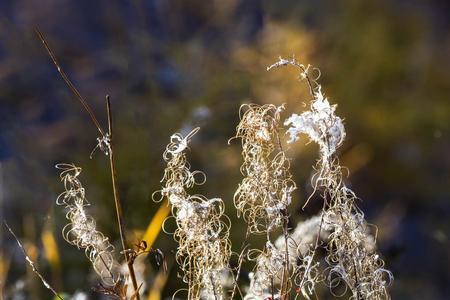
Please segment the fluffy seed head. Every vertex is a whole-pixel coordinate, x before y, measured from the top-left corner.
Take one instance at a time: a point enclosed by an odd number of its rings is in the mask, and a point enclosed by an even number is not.
[[[86,207],[90,205],[86,199],[85,194],[85,190],[78,178],[82,169],[72,164],[61,163],[55,166],[61,170],[60,177],[64,185],[65,191],[58,196],[55,204],[64,206],[66,210],[66,218],[70,221],[63,229],[63,237],[69,243],[76,246],[80,249],[84,249],[86,255],[91,262],[95,271],[100,277],[104,283],[110,286],[114,285],[121,277],[120,273],[118,269],[119,266],[113,256],[114,247],[110,244],[109,239],[96,229],[96,224],[95,219],[86,212]]]
[[[242,154],[244,162],[241,167],[241,172],[244,176],[234,196],[234,203],[239,215],[243,215],[244,219],[248,224],[251,233],[266,233],[280,227],[283,223],[287,207],[291,201],[291,193],[296,188],[289,171],[289,161],[282,149],[278,134],[278,124],[283,106],[277,107],[273,105],[257,105],[253,104],[241,106],[242,115],[235,138],[240,138],[242,143]]]
[[[229,225],[222,220],[224,209],[224,202],[218,198],[209,199],[201,195],[189,195],[187,189],[195,185],[202,185],[206,180],[204,173],[197,171],[191,171],[185,154],[190,138],[199,130],[197,128],[185,137],[180,134],[171,135],[171,140],[166,149],[163,156],[167,164],[162,181],[165,185],[162,189],[154,194],[154,200],[159,195],[167,198],[172,208],[172,213],[177,225],[174,237],[179,244],[176,256],[178,262],[184,274],[183,279],[189,286],[190,299],[199,299],[201,293],[210,292],[218,299],[223,299],[223,290],[219,279],[222,271],[227,268],[231,245],[228,239],[229,233]]]
[[[274,67],[293,65],[301,70],[300,78],[307,80],[313,97],[309,111],[304,112],[300,115],[294,114],[285,121],[285,126],[290,126],[287,131],[291,137],[291,142],[298,140],[299,134],[304,134],[320,146],[320,157],[317,164],[317,173],[313,176],[315,189],[321,189],[325,205],[322,214],[323,222],[330,230],[328,245],[328,253],[326,259],[329,265],[327,279],[332,291],[343,283],[349,288],[354,299],[389,299],[387,288],[392,280],[392,274],[384,268],[384,263],[375,252],[375,240],[369,237],[367,224],[362,213],[355,204],[356,195],[344,183],[342,169],[336,155],[336,149],[343,143],[345,136],[345,130],[342,119],[335,115],[336,105],[330,105],[327,99],[323,96],[320,84],[309,73],[309,66],[305,67],[294,60],[281,59]]]

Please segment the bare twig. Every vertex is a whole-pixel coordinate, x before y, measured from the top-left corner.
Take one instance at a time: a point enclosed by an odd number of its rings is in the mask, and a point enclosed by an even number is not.
[[[113,124],[110,98],[107,94],[106,98],[106,102],[108,119],[108,132],[110,140],[109,141],[109,158],[112,184],[113,188],[113,192],[115,207],[121,242],[126,262],[129,270],[130,276],[133,286],[137,300],[140,299],[137,282],[133,265],[133,261],[130,260],[128,255],[126,251],[127,249],[127,242],[125,232],[123,213],[121,202],[117,187],[117,180],[116,176],[114,155],[113,146]]]
[[[305,66],[297,61],[294,57],[291,59],[285,59],[279,56],[279,60],[275,63],[267,67],[267,71],[269,71],[272,69],[281,67],[291,65],[298,68],[302,71],[300,74],[301,79],[306,79],[310,92],[310,93],[314,98],[314,92],[318,85],[316,81],[317,77],[316,79],[311,78],[309,74],[309,69],[311,66],[309,65],[305,67]],[[318,72],[318,69],[314,69],[317,70]]]
[[[282,300],[285,299],[289,299],[289,267],[289,257],[288,236],[289,236],[288,229],[288,216],[286,211],[284,211],[283,214],[284,216],[283,233],[285,241],[285,257],[284,268],[282,276],[281,285],[281,289],[280,296]]]
[[[281,300],[289,299],[290,292],[289,289],[289,253],[288,240],[289,236],[288,229],[289,216],[287,210],[287,205],[282,212],[283,218],[283,233],[285,241],[285,256],[284,269],[282,275],[280,294]],[[276,138],[280,152],[284,152],[283,148],[278,130],[277,131]]]
[[[248,243],[247,243],[250,231],[249,226],[247,226],[246,234],[243,242],[241,246],[241,252],[238,259],[238,265],[236,273],[236,277],[234,278],[234,282],[233,287],[232,294],[230,299],[233,299],[236,291],[237,288],[240,294],[241,292],[238,285],[238,281],[240,276],[244,255],[245,251],[246,252],[248,245],[249,247]],[[242,299],[242,295],[241,293],[241,297]]]
[[[5,226],[14,238],[16,241],[23,254],[24,255],[27,262],[29,264],[33,271],[39,278],[45,287],[51,291],[55,296],[61,300],[64,300],[55,290],[46,280],[40,272],[35,264],[28,255],[24,247],[18,238],[9,226],[5,220],[4,222]]]
[[[319,243],[324,220],[325,210],[327,203],[326,199],[324,199],[323,206],[321,212],[321,217],[318,232],[316,237],[312,254],[304,273],[304,274],[300,282],[299,286],[302,287],[309,273],[309,271],[312,265],[314,257],[319,246]]]
[[[103,130],[100,125],[92,109],[68,77],[60,65],[54,53],[50,47],[42,32],[37,28],[35,28],[35,31],[45,48],[57,69],[62,78],[72,92],[80,102],[89,115],[92,121],[96,127],[102,137],[105,135]]]

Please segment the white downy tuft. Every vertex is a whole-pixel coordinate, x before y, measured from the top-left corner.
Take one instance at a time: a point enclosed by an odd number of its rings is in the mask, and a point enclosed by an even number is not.
[[[319,86],[318,90],[314,95],[314,99],[311,104],[309,111],[304,112],[300,115],[294,114],[287,119],[284,124],[286,126],[290,126],[287,131],[290,136],[289,144],[290,143],[297,141],[302,133],[307,135],[310,139],[318,144],[322,155],[326,157],[330,157],[342,143],[346,136],[343,120],[334,114],[337,105],[331,105],[323,95]]]

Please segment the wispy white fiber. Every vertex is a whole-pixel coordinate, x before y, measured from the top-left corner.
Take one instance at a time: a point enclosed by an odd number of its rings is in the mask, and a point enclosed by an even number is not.
[[[96,229],[96,224],[95,219],[86,212],[86,207],[90,205],[86,199],[85,194],[85,190],[78,178],[82,169],[72,164],[61,163],[55,166],[61,170],[60,177],[64,185],[65,191],[57,197],[56,204],[66,207],[66,218],[70,221],[63,229],[63,237],[69,243],[76,246],[80,249],[84,249],[86,255],[91,262],[95,271],[106,285],[112,286],[120,280],[119,266],[113,256],[114,247],[104,235]]]
[[[154,198],[157,202],[165,196],[172,208],[172,214],[175,219],[177,226],[174,236],[175,240],[179,243],[176,256],[177,261],[183,272],[183,281],[189,285],[188,299],[213,299],[218,300],[223,299],[224,295],[221,278],[223,270],[228,267],[229,254],[231,245],[228,239],[229,233],[229,225],[221,219],[224,213],[224,202],[219,198],[209,199],[201,195],[191,195],[186,191],[196,185],[202,185],[206,180],[205,173],[198,171],[191,171],[185,153],[191,138],[200,128],[196,128],[184,137],[179,133],[172,135],[164,153],[163,157],[167,164],[162,181],[164,185],[162,189],[154,193]],[[159,199],[155,199],[155,195],[160,195]]]
[[[319,145],[321,153],[326,157],[330,157],[343,142],[346,134],[343,122],[341,118],[335,115],[336,105],[330,105],[329,101],[323,95],[320,88],[315,93],[315,94],[309,110],[299,115],[295,114],[291,115],[285,122],[284,125],[289,127],[287,132],[290,136],[290,143],[297,141],[301,133],[305,134],[313,141]]]

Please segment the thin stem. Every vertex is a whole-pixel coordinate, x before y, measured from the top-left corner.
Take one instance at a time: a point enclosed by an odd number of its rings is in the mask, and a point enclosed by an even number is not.
[[[236,289],[239,289],[238,284],[238,282],[240,274],[243,261],[244,253],[247,247],[247,243],[249,235],[249,226],[247,226],[247,230],[246,233],[245,238],[241,246],[241,252],[239,256],[238,268],[237,269],[236,276],[234,280],[234,283],[231,298],[229,299],[233,299],[235,294]]]
[[[209,277],[212,286],[214,298],[216,300],[218,300],[218,298],[215,285],[214,283],[212,274],[209,275],[210,279]]]
[[[272,275],[271,277],[271,299],[275,299],[274,292],[274,279]]]
[[[323,225],[325,210],[327,202],[325,198],[324,199],[323,205],[322,209],[321,218],[318,231],[315,242],[314,248],[312,253],[311,258],[305,270],[304,275],[300,283],[300,288],[302,288],[304,281],[309,272],[310,269],[313,262],[313,260],[319,245],[320,237]]]
[[[125,234],[124,220],[123,215],[123,211],[120,198],[118,191],[117,185],[117,181],[114,156],[113,145],[113,123],[111,107],[110,99],[108,95],[106,97],[106,101],[108,120],[108,129],[110,141],[109,158],[112,184],[113,188],[113,193],[115,206],[117,219],[122,247],[123,252],[126,260],[133,286],[134,290],[136,294],[136,299],[140,300],[140,296],[138,291],[138,287],[134,269],[133,264],[130,260],[126,250],[127,250],[127,242]]]
[[[308,69],[304,67],[305,66],[299,63],[294,59],[293,59],[288,63],[299,68],[302,70],[302,75],[307,81],[308,86],[310,91],[310,93],[314,98],[314,89],[313,82],[316,83],[316,82],[311,79],[308,73],[309,66],[308,65]]]
[[[288,220],[287,213],[285,210],[284,215],[283,233],[285,238],[285,263],[281,284],[281,291],[280,295],[282,299],[289,299],[289,294],[290,294],[288,289],[289,279],[289,257],[288,236]]]
[[[289,297],[288,285],[289,281],[288,279],[289,275],[289,260],[288,237],[288,218],[287,207],[286,205],[284,211],[282,211],[283,217],[283,233],[285,240],[285,262],[281,283],[281,288],[280,297],[283,299],[288,299]],[[280,150],[280,152],[283,152],[283,149],[280,137],[279,136],[278,131],[277,129],[276,139],[277,137],[278,146]]]
[[[192,284],[192,273],[191,262],[191,258],[189,258],[189,274],[188,291],[188,300],[192,299],[191,298]]]
[[[291,65],[301,69],[302,73],[301,72],[302,77],[306,79],[309,87],[310,93],[313,97],[315,97],[314,92],[314,88],[318,88],[317,87],[317,85],[316,79],[311,79],[311,78],[308,73],[309,66],[309,64],[307,68],[302,64],[298,63],[296,59],[292,58],[291,60],[287,59],[284,59],[280,57],[278,62],[275,63],[268,67],[267,70],[268,71],[274,68],[277,68],[282,66]],[[314,84],[316,84],[316,87],[314,87],[313,83]]]
[[[35,264],[28,255],[24,247],[18,238],[13,231],[9,226],[5,220],[4,222],[5,226],[14,238],[16,241],[20,249],[25,257],[25,259],[32,269],[32,270],[39,278],[45,287],[51,291],[55,296],[61,300],[64,300],[54,289],[45,279],[41,273],[39,271]]]
[[[295,65],[301,69],[303,73],[301,74],[306,78],[307,82],[310,92],[310,93],[314,98],[314,88],[312,82],[308,73],[308,70],[302,65],[297,63],[293,64]]]
[[[359,294],[359,282],[357,269],[355,261],[354,257],[352,261],[355,274],[355,278],[356,294],[356,298],[357,300],[361,299],[360,295]]]
[[[54,53],[50,47],[42,32],[37,28],[35,28],[35,31],[45,48],[57,69],[57,70],[69,88],[76,97],[80,102],[89,115],[92,121],[96,127],[99,132],[101,136],[104,136],[104,132],[101,127],[92,109],[68,77],[60,65]]]

